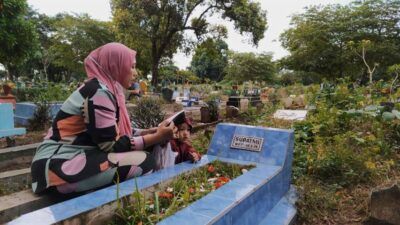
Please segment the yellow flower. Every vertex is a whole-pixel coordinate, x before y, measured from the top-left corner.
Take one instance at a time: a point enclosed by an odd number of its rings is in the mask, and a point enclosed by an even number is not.
[[[366,135],[366,139],[369,141],[376,141],[376,137],[372,134],[371,134],[367,136]]]
[[[367,168],[371,170],[376,169],[376,164],[375,163],[370,161],[366,161],[364,164],[366,167]]]

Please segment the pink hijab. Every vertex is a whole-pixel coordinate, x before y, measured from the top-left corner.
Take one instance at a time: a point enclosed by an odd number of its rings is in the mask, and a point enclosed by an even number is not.
[[[120,83],[121,83],[131,74],[130,71],[132,67],[136,62],[136,52],[122,44],[118,43],[108,43],[92,51],[84,61],[85,69],[89,79],[96,78],[110,90],[115,96],[119,107],[119,122],[118,124],[120,136],[126,135],[130,137],[132,136],[132,128],[127,109],[125,105],[125,97],[123,92],[123,88]]]

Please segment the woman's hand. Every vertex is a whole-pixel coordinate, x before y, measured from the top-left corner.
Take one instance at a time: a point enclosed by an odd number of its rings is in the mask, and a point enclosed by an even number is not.
[[[156,134],[159,139],[163,141],[169,140],[173,138],[174,136],[174,128],[175,126],[173,122],[163,121],[159,126],[157,129]]]

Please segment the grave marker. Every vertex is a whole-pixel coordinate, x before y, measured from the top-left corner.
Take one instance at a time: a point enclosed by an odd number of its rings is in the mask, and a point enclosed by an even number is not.
[[[22,135],[26,133],[26,129],[24,128],[15,128],[14,125],[14,119],[13,108],[12,104],[8,103],[0,103],[0,138],[13,136],[16,135]]]

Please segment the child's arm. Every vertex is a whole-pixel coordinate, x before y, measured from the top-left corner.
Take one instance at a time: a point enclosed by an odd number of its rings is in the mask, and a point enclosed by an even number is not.
[[[201,154],[199,154],[191,144],[192,143],[186,142],[185,141],[183,145],[184,149],[185,161],[187,160],[191,160],[192,162],[196,162],[200,160],[201,158]]]

